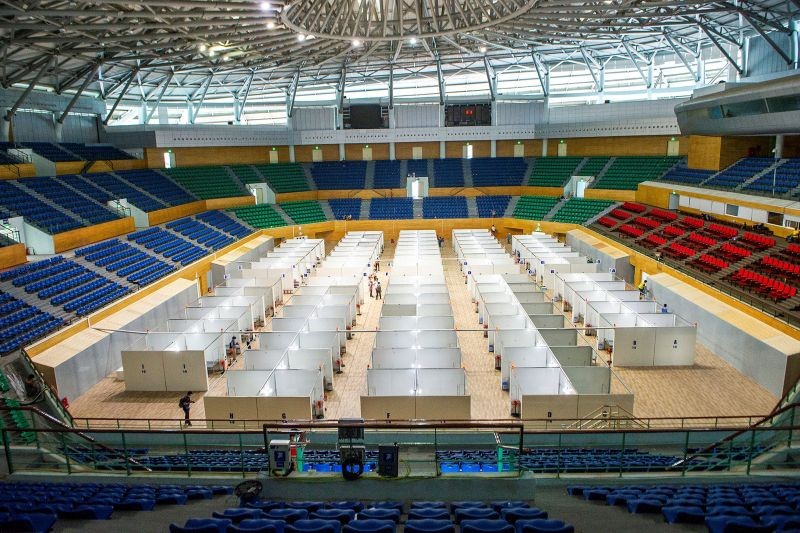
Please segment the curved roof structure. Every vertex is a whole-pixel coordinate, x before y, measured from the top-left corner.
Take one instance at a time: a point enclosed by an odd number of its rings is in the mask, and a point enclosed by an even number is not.
[[[361,79],[386,80],[391,76],[442,75],[477,67],[491,75],[494,68],[520,67],[534,72],[538,93],[548,94],[546,78],[549,67],[576,65],[591,75],[594,90],[603,90],[602,70],[614,62],[623,62],[650,87],[645,70],[660,53],[670,54],[685,66],[685,74],[700,81],[692,65],[702,54],[711,54],[741,73],[743,68],[737,53],[747,36],[790,32],[790,21],[800,9],[798,0],[727,0],[711,2],[687,2],[680,0],[595,0],[587,2],[560,0],[281,0],[267,2],[243,0],[0,0],[0,40],[2,44],[2,85],[8,86],[48,88],[58,93],[87,91],[105,98],[133,101],[181,102],[216,97],[256,99],[309,87],[332,86]]]

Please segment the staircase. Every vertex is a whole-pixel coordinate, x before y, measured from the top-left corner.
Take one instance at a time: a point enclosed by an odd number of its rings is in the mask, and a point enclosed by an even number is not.
[[[527,168],[525,174],[522,184],[524,186],[528,186],[531,174],[535,166],[536,162],[536,158],[526,158],[527,164]]]
[[[406,160],[401,160],[400,163],[400,168],[401,186],[404,187],[406,186],[406,178],[408,175],[408,161]]]
[[[429,158],[427,161],[427,172],[429,180],[429,187],[435,187],[435,181],[434,160]]]
[[[170,182],[185,192],[191,197],[200,200],[197,196],[181,183],[176,180],[174,180],[166,174],[160,170],[156,169],[150,169],[155,173],[159,174],[161,176],[166,180]],[[129,181],[124,179],[128,183],[132,183]],[[119,176],[117,173],[113,175]]]
[[[762,171],[754,175],[743,182],[737,186],[736,186],[734,190],[741,191],[745,185],[748,185],[763,176],[768,175],[774,172],[779,167],[784,164],[785,160],[780,159]]]
[[[143,195],[152,199],[166,206],[166,203],[162,201],[156,196],[150,193],[146,190],[140,187],[135,183],[131,182],[112,172],[105,173],[111,175],[139,192]],[[119,195],[114,194],[110,191],[104,188],[95,182],[89,179],[85,176],[81,176],[81,178],[93,185],[105,191],[110,195],[115,198]],[[190,193],[193,197],[195,195]]]
[[[319,201],[320,206],[324,214],[325,214],[326,220],[334,220],[335,218],[332,210],[329,203],[325,200],[321,200],[323,201]]]
[[[615,203],[610,206],[593,217],[587,220],[584,224],[587,225],[594,223],[598,219],[602,216],[606,215],[607,214],[612,210],[620,206],[622,204],[618,203]]]
[[[269,204],[274,210],[276,212],[280,215],[288,226],[292,226],[296,224],[282,208],[277,204]]]
[[[311,170],[311,164],[301,164],[302,168],[308,184],[310,190],[316,190],[317,188]]]
[[[120,277],[113,273],[88,261],[83,257],[74,256],[69,259],[91,271],[104,277],[109,278],[121,285],[131,289],[133,291],[138,290],[139,286],[137,284],[129,282],[126,278]],[[154,254],[150,251],[142,248],[140,248],[148,253],[149,256]],[[133,246],[133,241],[126,241]]]
[[[479,215],[477,207],[477,203],[475,197],[467,197],[466,199],[468,214],[469,218],[479,218]]]
[[[423,199],[413,199],[413,215],[414,219],[423,219]]]
[[[375,163],[374,161],[368,161],[366,166],[365,183],[365,189],[374,189]]]
[[[608,161],[604,167],[598,172],[593,181],[594,182],[599,181],[602,177],[613,164],[616,160],[616,157],[610,157]],[[583,162],[578,166],[583,166],[587,161],[586,157]],[[577,174],[575,171],[574,173],[576,176]]]
[[[503,217],[511,218],[516,208],[520,198],[519,196],[512,196],[509,202],[506,210]]]
[[[92,222],[85,219],[53,202],[46,197],[40,194],[34,190],[23,185],[24,180],[13,180],[11,183],[26,193],[32,196],[51,207],[53,209],[62,213],[72,219],[79,221],[85,226],[89,226],[93,224]]]
[[[24,302],[33,304],[41,310],[49,313],[56,317],[61,318],[68,322],[75,316],[74,313],[67,312],[61,306],[55,306],[50,303],[50,299],[39,299],[35,293],[31,294],[25,292],[24,287],[15,287],[10,280],[5,282],[0,282],[0,290]]]
[[[615,430],[624,429],[645,429],[649,426],[644,422],[636,418],[632,413],[616,405],[609,405],[600,407],[582,419],[571,424],[565,429],[576,429],[580,430],[595,429],[611,429]]]
[[[467,159],[462,159],[462,165],[464,180],[464,187],[474,187],[474,181],[471,169],[471,160]]]
[[[57,176],[52,177],[61,185],[65,188],[70,190],[77,195],[81,196],[98,205],[113,212],[115,214],[119,216],[129,216],[129,214],[122,215],[117,209],[112,208],[87,195],[71,186],[66,182],[62,180]]]
[[[244,191],[248,191],[248,189],[235,172],[231,168],[230,166],[224,166],[226,172],[235,183]]]
[[[371,200],[367,199],[362,199],[360,208],[359,217],[360,220],[368,220],[370,216],[370,210]]]
[[[566,200],[564,199],[560,199],[548,213],[546,213],[542,219],[543,220],[551,220],[551,219],[561,208],[565,203],[566,205]]]
[[[584,166],[585,166],[589,159],[590,158],[584,157],[579,163],[575,169],[574,169],[572,174],[576,176],[581,176],[580,172]]]

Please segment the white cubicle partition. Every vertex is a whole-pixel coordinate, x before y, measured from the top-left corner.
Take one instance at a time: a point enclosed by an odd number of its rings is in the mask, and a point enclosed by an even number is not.
[[[461,368],[462,361],[460,348],[382,348],[380,349],[373,349],[371,357],[371,368],[380,369],[438,368]]]
[[[378,331],[375,335],[374,348],[458,348],[459,346],[457,333],[452,330],[443,330],[429,331],[423,330],[401,331]]]

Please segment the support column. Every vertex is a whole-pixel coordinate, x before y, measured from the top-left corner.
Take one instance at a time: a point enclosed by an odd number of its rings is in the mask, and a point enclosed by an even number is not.
[[[775,159],[780,159],[783,157],[784,139],[784,134],[778,134],[775,138],[775,142],[774,155]]]
[[[441,159],[445,159],[446,157],[446,145],[445,141],[440,141],[439,144],[440,144],[439,149],[439,158]]]
[[[395,150],[395,143],[396,142],[392,141],[389,144],[389,160],[395,161],[394,160],[396,159]]]
[[[547,156],[548,144],[548,139],[546,138],[545,137],[542,141],[542,157],[546,157]]]
[[[2,117],[0,117],[0,141],[9,142],[10,140],[11,122],[7,118],[8,108],[3,108],[1,112],[2,112]]]
[[[289,159],[291,163],[295,163],[296,162],[295,151],[295,146],[292,142],[292,144],[289,144]]]
[[[490,142],[490,157],[495,158],[497,157],[497,141],[493,138]]]
[[[54,126],[55,138],[56,142],[61,142],[63,138],[63,123],[60,122],[56,120],[54,120]]]
[[[344,143],[340,143],[339,146],[339,159],[340,161],[344,161],[345,159],[345,145]]]

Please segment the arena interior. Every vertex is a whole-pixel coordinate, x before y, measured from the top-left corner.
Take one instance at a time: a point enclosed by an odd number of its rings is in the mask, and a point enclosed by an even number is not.
[[[122,531],[320,533],[501,533],[632,531],[800,531],[800,487],[794,438],[800,374],[800,8],[798,0],[664,1],[402,0],[7,0],[0,3],[0,369],[0,531]]]

